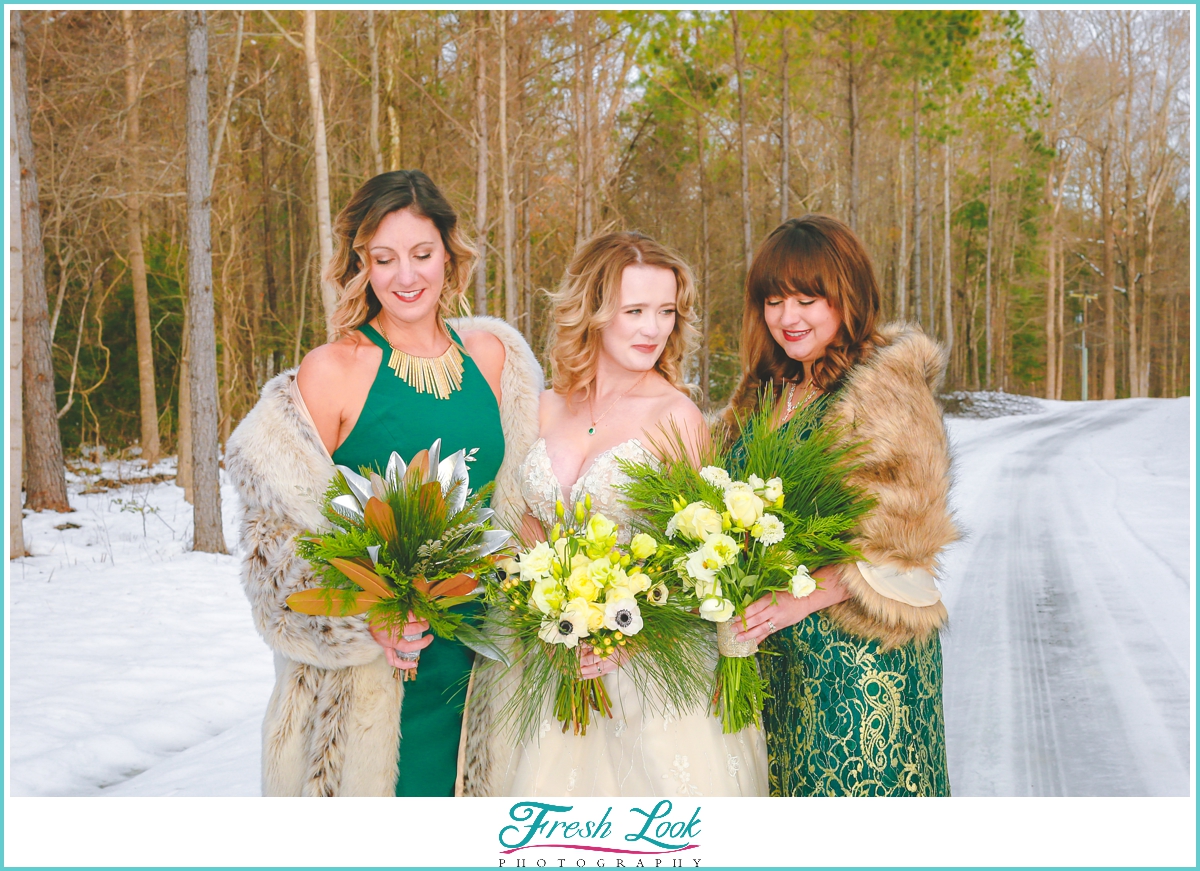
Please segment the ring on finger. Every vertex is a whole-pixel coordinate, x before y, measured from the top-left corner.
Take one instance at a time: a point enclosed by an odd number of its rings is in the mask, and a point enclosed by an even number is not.
[[[773,621],[768,620],[767,624],[768,632],[771,633],[777,631],[777,628]]]

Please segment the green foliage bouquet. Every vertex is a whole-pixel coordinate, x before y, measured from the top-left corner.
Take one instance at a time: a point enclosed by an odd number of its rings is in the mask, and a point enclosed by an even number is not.
[[[487,588],[495,620],[511,641],[509,655],[521,676],[501,715],[515,723],[519,735],[529,735],[541,719],[546,699],[553,692],[553,711],[563,730],[585,735],[593,710],[603,717],[611,717],[611,700],[601,678],[580,678],[579,652],[589,648],[602,658],[619,656],[625,674],[644,697],[680,712],[706,699],[711,665],[705,658],[703,637],[681,599],[677,580],[648,565],[658,546],[648,534],[635,535],[629,545],[618,544],[618,527],[601,513],[590,514],[590,496],[568,517],[560,500],[556,506],[559,522],[547,532],[547,539],[500,563],[500,578]]]
[[[419,451],[408,464],[393,451],[384,474],[363,467],[364,476],[340,465],[322,500],[322,514],[331,526],[327,533],[305,533],[298,538],[297,551],[312,564],[320,586],[292,594],[286,601],[292,610],[311,615],[342,616],[366,614],[373,625],[394,631],[406,624],[409,614],[428,621],[431,629],[439,638],[455,638],[487,656],[500,655],[475,625],[464,622],[464,615],[448,610],[481,595],[483,580],[493,571],[492,555],[510,539],[510,532],[489,528],[493,512],[485,506],[488,488],[472,495],[469,487],[468,454],[461,450],[439,462],[440,438],[427,450]],[[405,680],[416,679],[416,668],[405,671]]]
[[[701,618],[716,624],[719,655],[713,701],[725,732],[736,732],[752,723],[761,725],[761,706],[767,691],[755,659],[757,644],[734,639],[747,606],[763,596],[785,591],[802,598],[818,588],[808,569],[859,558],[849,539],[860,516],[871,507],[868,498],[848,482],[854,447],[843,442],[840,428],[820,423],[818,408],[801,409],[788,424],[778,428],[773,422],[773,403],[763,402],[764,409],[746,422],[741,439],[727,452],[711,447],[698,469],[680,449],[659,452],[668,459],[660,463],[623,463],[632,480],[625,488],[628,503],[638,514],[641,528],[656,539],[658,561],[680,582]]]

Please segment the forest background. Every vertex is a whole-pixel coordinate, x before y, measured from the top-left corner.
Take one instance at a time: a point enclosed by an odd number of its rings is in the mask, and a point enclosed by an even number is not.
[[[540,350],[547,330],[548,300],[578,242],[605,229],[638,229],[678,249],[695,267],[704,339],[687,370],[704,406],[720,405],[737,379],[743,280],[755,246],[781,219],[810,212],[832,213],[858,230],[875,262],[887,317],[915,320],[950,348],[949,389],[994,389],[1061,399],[1081,398],[1084,335],[1091,356],[1087,397],[1178,396],[1190,390],[1190,19],[1187,11],[464,11],[68,11],[23,11],[12,38],[23,42],[32,159],[44,257],[42,292],[58,427],[67,454],[139,445],[148,460],[179,450],[186,479],[190,420],[189,261],[186,41],[193,32],[206,37],[208,155],[213,330],[204,356],[215,363],[217,435],[221,443],[256,400],[261,384],[325,340],[332,295],[319,276],[331,252],[329,218],[362,182],[380,171],[420,167],[443,189],[484,256],[474,284],[473,307],[509,320]],[[29,248],[25,248],[25,313],[11,313],[10,339],[30,335]],[[14,361],[27,379],[40,343],[26,339]]]

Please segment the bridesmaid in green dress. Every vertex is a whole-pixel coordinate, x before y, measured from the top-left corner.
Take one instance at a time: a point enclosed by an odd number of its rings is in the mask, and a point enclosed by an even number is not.
[[[336,464],[382,470],[393,450],[406,459],[441,438],[443,457],[460,449],[477,451],[470,469],[472,489],[478,490],[496,478],[507,450],[500,417],[501,378],[506,348],[493,332],[478,330],[457,334],[446,322],[460,302],[476,256],[457,229],[453,211],[426,175],[416,170],[377,175],[358,192],[337,219],[338,255],[327,276],[340,288],[339,304],[331,322],[336,339],[309,352],[300,366],[296,382],[316,429]],[[457,780],[464,691],[474,656],[462,643],[433,638],[426,621],[413,621],[393,636],[373,628],[371,632],[392,667],[411,669],[419,664],[401,655],[420,652],[419,679],[405,684],[400,719],[400,764],[394,793],[399,796],[453,796]]]
[[[957,536],[947,508],[950,462],[936,391],[944,371],[944,351],[918,329],[904,325],[876,328],[881,299],[872,266],[861,242],[846,225],[825,215],[784,221],[760,246],[748,276],[743,328],[743,376],[726,416],[732,426],[754,409],[768,383],[777,397],[776,420],[785,426],[799,407],[820,401],[827,419],[847,426],[848,437],[863,444],[853,481],[873,495],[877,504],[857,529],[855,542],[864,559],[854,564],[825,566],[813,572],[822,588],[800,599],[785,592],[748,606],[740,640],[756,640],[773,655],[760,658],[771,696],[764,705],[772,795],[949,795],[942,703],[942,662],[939,632],[948,617],[934,579],[939,552]]]

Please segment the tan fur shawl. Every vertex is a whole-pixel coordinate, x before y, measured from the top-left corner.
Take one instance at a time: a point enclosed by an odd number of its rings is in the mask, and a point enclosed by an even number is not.
[[[292,391],[295,369],[274,378],[263,387],[261,399],[233,433],[226,447],[225,465],[241,497],[243,511],[241,538],[243,584],[258,631],[276,654],[276,685],[263,723],[263,795],[393,795],[396,778],[402,684],[393,678],[380,646],[372,639],[362,617],[329,618],[301,615],[286,608],[287,595],[315,584],[306,562],[296,556],[293,541],[299,532],[320,527],[323,521],[315,506],[333,472],[332,463],[304,409],[296,404]],[[502,340],[506,353],[501,382],[501,416],[506,451],[492,501],[502,523],[516,527],[523,509],[518,467],[537,435],[539,395],[545,381],[540,366],[519,333],[497,318],[477,317],[451,322],[457,331],[486,330]],[[470,780],[487,781],[486,758],[464,742],[460,749],[460,792],[471,792]]]

